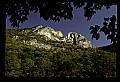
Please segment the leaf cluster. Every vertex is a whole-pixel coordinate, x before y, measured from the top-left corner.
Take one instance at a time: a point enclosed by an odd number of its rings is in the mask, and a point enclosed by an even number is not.
[[[92,38],[93,39],[94,37],[97,41],[100,37],[100,33],[98,32],[103,32],[106,36],[108,41],[110,38],[112,44],[113,43],[117,43],[117,30],[116,26],[117,26],[116,22],[117,20],[115,15],[113,15],[113,16],[109,18],[108,16],[108,18],[104,18],[103,26],[102,27],[98,26],[100,25],[90,26],[89,30],[91,30]]]
[[[72,1],[64,1],[64,2],[60,0],[57,0],[53,2],[45,0],[44,1],[42,0],[35,0],[34,2],[31,0],[10,0],[6,2],[6,7],[5,5],[6,11],[6,17],[9,16],[10,18],[10,22],[11,22],[13,27],[19,27],[19,24],[25,22],[23,21],[28,20],[28,16],[31,11],[38,12],[39,12],[40,17],[41,17],[45,20],[53,20],[55,22],[59,21],[63,18],[65,20],[70,19],[70,21],[73,17],[73,12],[72,14],[73,8],[73,7],[78,8],[83,8],[84,10],[84,17],[86,17],[88,21],[89,20],[90,20],[94,14],[95,14],[97,10],[101,10],[102,7],[105,6],[107,10],[108,9],[113,5],[116,5],[117,3],[117,1],[115,0],[109,1],[105,0],[103,3],[103,1],[93,0],[90,1],[86,0],[75,0],[71,2]]]

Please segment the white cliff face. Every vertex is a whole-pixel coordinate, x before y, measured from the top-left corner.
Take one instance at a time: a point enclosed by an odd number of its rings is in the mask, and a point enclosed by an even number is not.
[[[36,27],[36,29],[32,32],[36,32],[37,35],[43,35],[47,37],[48,39],[49,37],[49,40],[59,41],[59,38],[63,37],[63,33],[62,35],[61,31],[56,31],[53,29],[49,27],[44,27],[44,28],[41,26],[40,26]]]
[[[87,41],[85,37],[80,34],[78,34],[75,32],[69,32],[67,36],[64,38],[66,38],[66,42],[68,42],[68,43],[77,45],[81,46],[85,48],[91,47],[92,48],[93,47],[90,41]]]
[[[29,33],[30,35],[31,33],[30,37],[33,37],[29,40],[23,40],[23,43],[31,45],[35,45],[36,47],[48,49],[52,48],[54,47],[48,44],[44,43],[44,40],[49,41],[49,40],[56,41],[62,41],[64,43],[77,45],[82,47],[87,48],[89,47],[94,48],[90,41],[88,41],[85,37],[80,34],[78,34],[75,32],[69,32],[64,38],[62,33],[61,31],[57,31],[50,27],[46,26],[39,25],[41,26],[37,26],[30,29],[32,30],[26,29],[28,30],[23,30],[22,33],[23,34],[27,35]],[[19,36],[15,36],[12,38],[17,39],[18,39]],[[25,36],[27,37],[29,36]]]

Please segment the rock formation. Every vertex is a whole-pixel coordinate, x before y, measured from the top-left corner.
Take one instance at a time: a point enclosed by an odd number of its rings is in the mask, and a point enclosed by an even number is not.
[[[75,32],[69,32],[67,36],[65,37],[66,39],[66,43],[68,43],[81,46],[85,48],[92,47],[93,47],[90,41],[87,41],[85,37],[80,34],[78,34]]]
[[[60,41],[60,37],[61,39],[63,37],[63,33],[62,35],[61,31],[56,31],[53,29],[47,26],[46,27],[41,25],[39,26],[38,26],[35,28],[34,28],[33,32],[35,32],[37,36],[38,35],[42,35],[47,37],[47,39],[56,41]]]
[[[70,44],[81,46],[85,48],[92,47],[90,48],[94,48],[91,43],[91,42],[86,39],[85,37],[80,34],[78,34],[75,32],[70,32],[65,36],[64,37],[61,31],[57,31],[50,27],[46,26],[39,25],[41,26],[37,26],[30,28],[26,29],[26,28],[22,30],[22,34],[26,35],[25,36],[24,38],[29,38],[27,39],[23,39],[24,44],[35,45],[36,47],[49,49],[51,48],[55,48],[51,45],[46,43],[46,42],[51,40],[52,41],[56,41],[65,43]],[[12,39],[17,39],[21,36],[17,35],[12,37],[14,38]]]

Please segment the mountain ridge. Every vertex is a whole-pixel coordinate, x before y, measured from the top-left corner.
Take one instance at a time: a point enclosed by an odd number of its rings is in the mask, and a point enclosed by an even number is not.
[[[35,47],[40,47],[40,48],[44,46],[45,49],[45,45],[46,47],[47,45],[46,49],[47,48],[49,49],[53,47],[53,46],[48,45],[50,44],[46,44],[46,42],[52,41],[65,43],[79,46],[86,48],[90,47],[92,48],[96,48],[91,44],[92,43],[85,38],[85,37],[80,34],[78,34],[75,32],[69,32],[68,35],[64,36],[61,31],[54,30],[53,28],[47,26],[37,25],[39,26],[35,26],[30,28],[20,28],[12,30],[14,29],[11,30],[14,31],[12,38],[18,40],[16,39],[22,40],[24,44],[33,45],[37,46]],[[18,33],[15,33],[16,32]]]

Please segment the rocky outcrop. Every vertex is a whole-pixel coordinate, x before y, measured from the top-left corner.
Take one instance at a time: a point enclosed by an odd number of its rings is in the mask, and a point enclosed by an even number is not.
[[[92,47],[93,47],[90,41],[87,41],[85,37],[80,34],[78,34],[75,32],[69,32],[67,36],[65,37],[66,43],[68,43],[81,46],[85,48]]]
[[[36,26],[31,28],[25,29],[22,30],[22,34],[26,36],[23,38],[30,38],[28,39],[24,39],[23,42],[24,44],[33,45],[40,48],[51,49],[51,48],[54,49],[54,46],[51,45],[44,42],[52,41],[56,41],[65,43],[70,44],[81,46],[85,48],[91,47],[92,48],[96,48],[94,47],[93,46],[90,41],[88,41],[85,37],[80,34],[78,34],[75,32],[70,32],[65,36],[64,37],[61,31],[57,31],[50,27],[46,26],[45,26],[39,25],[41,26]],[[17,35],[12,37],[15,39],[17,39],[21,36]]]
[[[63,34],[62,35],[61,31],[56,31],[53,29],[47,26],[46,27],[41,25],[42,26],[36,26],[38,27],[34,28],[33,32],[35,32],[37,36],[38,35],[43,35],[47,37],[47,39],[55,41],[59,41],[62,40]],[[61,38],[61,39],[60,40],[60,38]]]

